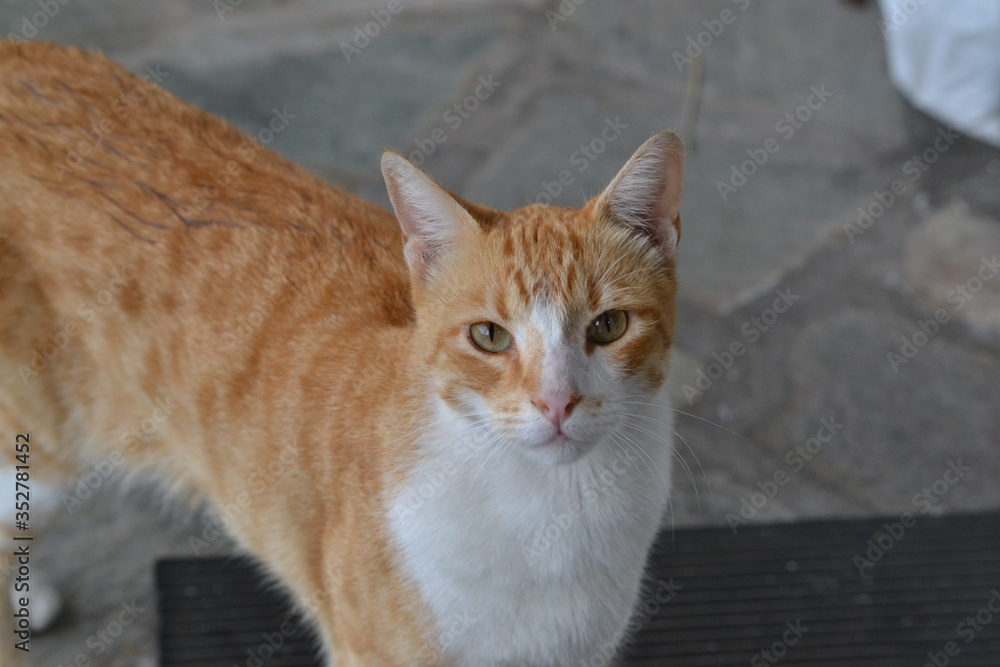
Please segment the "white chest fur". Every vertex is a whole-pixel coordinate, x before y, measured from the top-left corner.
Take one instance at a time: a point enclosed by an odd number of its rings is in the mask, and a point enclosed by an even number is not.
[[[659,526],[668,496],[671,454],[668,423],[654,436],[647,428],[605,442],[579,461],[563,466],[544,466],[515,451],[478,451],[470,456],[440,455],[423,461],[390,508],[391,522],[407,568],[435,615],[439,634],[435,651],[462,666],[543,666],[595,664],[619,642],[638,598],[647,551]],[[465,451],[474,451],[476,445],[464,442]],[[667,423],[662,410],[656,418]],[[436,434],[449,440],[454,434]]]

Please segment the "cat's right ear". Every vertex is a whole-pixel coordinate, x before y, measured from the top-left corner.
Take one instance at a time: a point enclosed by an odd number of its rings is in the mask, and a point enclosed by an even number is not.
[[[404,254],[414,279],[426,280],[444,255],[477,226],[475,220],[449,193],[424,172],[401,155],[387,150],[382,156],[381,168],[389,196],[399,223],[406,238]]]

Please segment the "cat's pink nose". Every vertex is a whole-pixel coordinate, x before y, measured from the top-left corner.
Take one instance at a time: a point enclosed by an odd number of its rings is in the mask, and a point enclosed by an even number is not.
[[[553,394],[540,396],[531,402],[551,421],[559,428],[565,422],[573,408],[580,400],[579,396],[567,394]]]

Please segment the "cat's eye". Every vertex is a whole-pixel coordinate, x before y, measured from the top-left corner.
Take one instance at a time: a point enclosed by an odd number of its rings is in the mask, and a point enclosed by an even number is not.
[[[512,338],[510,334],[507,330],[492,322],[480,322],[470,326],[470,336],[473,342],[476,346],[484,351],[491,353],[499,353],[508,349],[512,343]]]
[[[587,338],[594,343],[601,345],[606,345],[620,338],[625,332],[628,322],[628,318],[626,312],[622,310],[609,310],[598,316],[589,326],[587,332]]]

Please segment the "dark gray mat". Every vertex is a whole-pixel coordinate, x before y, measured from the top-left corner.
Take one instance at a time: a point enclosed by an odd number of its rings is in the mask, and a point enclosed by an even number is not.
[[[853,667],[1000,665],[1000,513],[933,518],[917,514],[913,516],[757,526],[679,530],[661,535],[650,564],[650,579],[634,625],[639,627],[623,663],[627,665],[849,665]],[[163,667],[317,666],[308,629],[296,620],[275,590],[262,584],[251,564],[240,559],[162,560],[157,568],[161,621],[161,663]],[[593,665],[603,657],[595,653]]]

